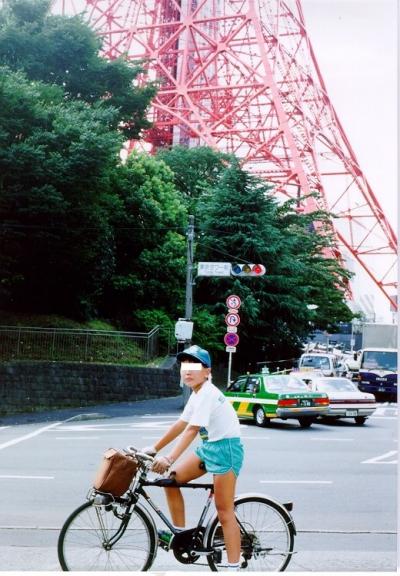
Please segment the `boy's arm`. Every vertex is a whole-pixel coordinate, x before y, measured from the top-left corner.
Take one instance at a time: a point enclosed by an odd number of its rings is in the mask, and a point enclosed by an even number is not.
[[[190,444],[196,436],[200,428],[199,426],[188,425],[186,428],[177,444],[173,449],[168,456],[163,456],[157,457],[154,461],[153,467],[153,471],[161,474],[165,472],[185,450]]]
[[[168,455],[167,457],[171,464],[175,462],[191,443],[194,439],[198,433],[200,426],[189,425],[187,426],[180,439],[176,445],[173,449]]]
[[[171,442],[184,431],[187,426],[187,422],[179,419],[171,426],[168,430],[154,445],[154,447],[157,452],[166,446]]]

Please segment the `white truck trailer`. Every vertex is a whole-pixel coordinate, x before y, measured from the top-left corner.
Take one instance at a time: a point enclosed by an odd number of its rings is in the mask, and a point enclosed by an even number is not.
[[[397,356],[398,356],[397,343],[398,334],[397,325],[391,324],[364,324],[362,332],[362,349],[360,359],[360,364],[358,378],[358,386],[361,391],[373,393],[377,399],[385,399],[396,401],[397,397],[398,367]]]

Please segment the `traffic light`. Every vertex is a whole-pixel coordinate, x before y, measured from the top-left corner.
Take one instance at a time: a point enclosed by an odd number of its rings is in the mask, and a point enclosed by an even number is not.
[[[231,265],[231,273],[233,276],[244,277],[256,277],[264,275],[266,272],[266,268],[261,264],[241,264],[235,263]]]

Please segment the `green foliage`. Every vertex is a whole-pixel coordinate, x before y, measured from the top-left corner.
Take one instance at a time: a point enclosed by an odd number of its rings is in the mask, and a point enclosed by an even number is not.
[[[187,216],[174,185],[172,173],[164,163],[145,154],[134,153],[129,158],[126,164],[118,168],[114,175],[113,187],[121,203],[112,220],[115,232],[116,258],[116,267],[105,300],[104,310],[106,315],[120,318],[122,322],[128,310],[144,308],[161,307],[175,316],[183,314],[186,263],[185,258],[186,244],[184,234]]]
[[[107,196],[108,172],[116,164],[121,143],[121,136],[108,128],[113,112],[111,108],[92,107],[82,102],[65,102],[59,89],[28,81],[21,72],[14,73],[3,68],[0,80],[0,174],[0,217],[2,224],[0,236],[0,296],[2,303],[20,309],[48,312],[62,311],[73,316],[87,316],[93,313],[103,285],[114,269],[113,234],[103,200]]]
[[[170,317],[163,309],[156,308],[154,309],[144,309],[136,310],[133,314],[133,323],[137,330],[149,332],[156,326],[160,326],[159,339],[160,351],[161,349],[165,353],[172,349],[173,342],[175,341],[174,330],[176,320]]]
[[[204,306],[197,306],[193,314],[194,329],[193,334],[193,342],[207,349],[215,351],[221,351],[225,349],[223,339],[225,331],[225,326],[223,320],[223,316],[216,314],[210,307]]]
[[[165,162],[170,168],[174,175],[174,181],[176,188],[180,191],[190,214],[196,214],[199,199],[212,193],[214,187],[215,187],[226,168],[233,159],[231,156],[214,150],[208,147],[202,147],[190,148],[178,146],[168,149],[162,149],[158,152],[157,157]]]
[[[79,16],[69,17],[51,15],[49,11],[50,2],[46,0],[8,0],[0,13],[0,65],[8,66],[14,71],[23,70],[29,79],[42,81],[62,87],[65,99],[86,101],[91,104],[95,103],[102,108],[112,108],[118,112],[109,117],[109,127],[122,131],[126,139],[138,138],[142,130],[151,126],[146,119],[146,111],[150,101],[156,93],[155,85],[149,83],[138,87],[136,81],[143,69],[140,63],[132,63],[123,58],[108,61],[100,56],[101,39]]]
[[[261,263],[268,269],[264,277],[234,278],[199,278],[194,302],[208,305],[218,314],[226,313],[225,298],[233,292],[242,298],[240,333],[240,342],[234,362],[246,370],[257,361],[297,357],[303,339],[316,327],[324,329],[339,319],[345,321],[353,317],[345,303],[343,290],[349,275],[334,259],[326,259],[321,252],[332,240],[331,236],[318,234],[310,224],[314,221],[320,222],[322,227],[329,228],[329,218],[327,214],[319,213],[303,215],[296,212],[292,203],[281,205],[273,198],[267,184],[250,175],[233,163],[225,171],[212,196],[203,197],[199,205],[202,218],[198,225],[200,229],[196,258],[200,261],[216,260]],[[318,304],[318,310],[310,312],[307,308],[306,303]]]

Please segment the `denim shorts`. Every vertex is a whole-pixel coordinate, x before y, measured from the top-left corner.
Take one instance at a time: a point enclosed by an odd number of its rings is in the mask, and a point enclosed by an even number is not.
[[[244,454],[243,446],[239,437],[229,438],[214,441],[204,441],[196,448],[195,453],[204,463],[206,471],[212,474],[222,475],[232,470],[237,478],[242,466]]]

